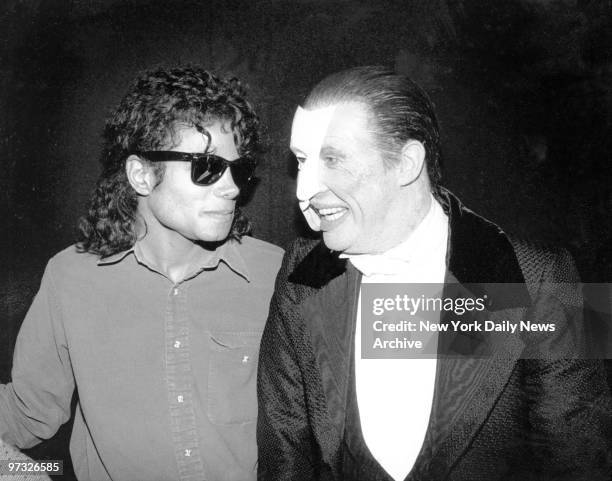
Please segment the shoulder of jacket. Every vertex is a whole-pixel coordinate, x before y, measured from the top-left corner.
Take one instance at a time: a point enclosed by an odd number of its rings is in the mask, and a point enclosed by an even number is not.
[[[311,239],[299,237],[294,240],[288,248],[286,252],[277,278],[275,290],[277,294],[289,299],[295,303],[301,302],[301,300],[316,289],[293,282],[289,279],[291,275],[307,256],[321,246],[322,241],[318,239]]]
[[[573,258],[569,251],[565,248],[532,241],[517,237],[509,236],[509,239],[515,251],[518,262],[527,284],[532,285],[540,284],[546,282],[557,283],[575,283],[581,281]]]

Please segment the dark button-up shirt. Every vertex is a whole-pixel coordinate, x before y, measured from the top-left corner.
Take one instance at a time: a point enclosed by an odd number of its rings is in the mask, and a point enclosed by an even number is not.
[[[201,260],[184,280],[175,284],[144,259],[137,243],[134,249],[103,259],[68,248],[52,258],[47,267],[39,290],[21,328],[16,345],[11,384],[0,386],[0,438],[23,449],[52,436],[69,417],[71,397],[76,386],[79,395],[70,447],[76,474],[80,480],[161,480],[253,480],[256,476],[255,424],[257,411],[256,374],[259,345],[282,249],[245,236],[240,244],[231,240],[213,252],[204,251]]]

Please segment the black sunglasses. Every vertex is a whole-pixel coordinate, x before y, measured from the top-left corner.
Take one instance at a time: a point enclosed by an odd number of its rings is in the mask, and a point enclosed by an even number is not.
[[[244,188],[253,177],[257,164],[257,160],[246,157],[242,157],[235,160],[229,161],[224,158],[214,154],[204,153],[189,153],[174,151],[145,151],[134,153],[152,162],[161,162],[180,161],[191,162],[191,179],[194,184],[204,186],[208,186],[213,184],[221,178],[229,166],[235,185],[240,189]]]

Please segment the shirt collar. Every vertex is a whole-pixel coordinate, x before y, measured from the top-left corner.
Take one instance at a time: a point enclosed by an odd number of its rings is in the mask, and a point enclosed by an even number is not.
[[[134,245],[128,249],[124,250],[106,257],[100,257],[97,263],[99,265],[108,265],[115,264],[123,260],[126,256],[134,251]]]
[[[441,247],[440,243],[446,245],[448,222],[448,218],[437,200],[431,195],[430,208],[421,222],[405,241],[381,254],[360,254],[354,255],[340,254],[340,258],[347,258],[363,275],[368,276],[376,274],[395,274],[406,268],[407,264],[428,258]]]
[[[195,273],[187,277],[193,277],[206,269],[216,269],[221,261],[235,273],[250,283],[250,273],[244,259],[239,250],[240,241],[231,239],[218,246],[214,251],[208,251],[202,248],[202,255],[194,266],[193,272]],[[129,254],[133,254],[137,261],[152,270],[152,268],[141,253],[138,240],[133,246],[127,249],[98,260],[98,265],[103,266],[117,264],[124,260]]]

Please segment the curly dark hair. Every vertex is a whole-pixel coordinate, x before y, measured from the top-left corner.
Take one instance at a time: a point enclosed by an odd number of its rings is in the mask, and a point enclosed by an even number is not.
[[[79,236],[77,244],[79,251],[92,253],[105,257],[130,248],[137,240],[135,225],[137,214],[137,194],[129,183],[125,170],[125,162],[130,154],[139,151],[160,150],[169,144],[176,145],[178,127],[187,124],[201,131],[213,122],[220,120],[230,122],[239,155],[255,157],[260,153],[259,120],[251,105],[245,98],[245,91],[237,78],[222,79],[198,67],[187,67],[168,70],[163,69],[147,72],[136,80],[106,123],[104,133],[104,146],[101,158],[102,171],[91,197],[88,212],[79,222]],[[239,239],[250,230],[250,222],[237,207],[229,238]],[[159,185],[163,178],[164,163],[153,163],[152,167]]]

